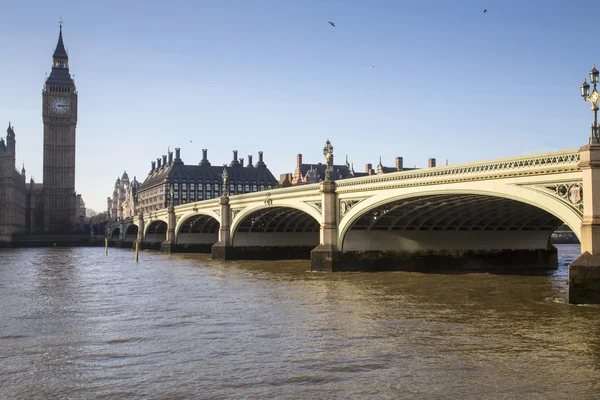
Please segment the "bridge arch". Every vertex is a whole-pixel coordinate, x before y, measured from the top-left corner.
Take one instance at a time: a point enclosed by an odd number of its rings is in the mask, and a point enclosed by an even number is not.
[[[133,223],[129,223],[129,224],[125,226],[123,240],[126,242],[135,242],[137,239],[138,228],[137,224]]]
[[[464,250],[489,249],[490,242],[496,248],[546,248],[550,235],[560,224],[565,223],[580,237],[581,216],[565,202],[548,194],[523,186],[511,184],[499,184],[495,181],[456,183],[450,187],[443,185],[434,187],[393,189],[375,195],[356,204],[340,222],[338,234],[338,248],[343,251],[364,250],[420,250],[438,249]],[[452,235],[443,234],[439,231],[453,231]]]
[[[167,222],[161,219],[157,219],[159,220],[154,220],[148,223],[145,228],[144,237],[144,242],[151,243],[161,243],[166,240]]]
[[[117,225],[117,227],[113,227],[110,231],[109,236],[109,240],[119,240],[120,238],[120,229]]]
[[[218,241],[218,234],[220,227],[220,221],[213,215],[202,213],[195,213],[186,215],[179,220],[175,230],[177,244],[199,244],[212,245]]]
[[[231,228],[233,247],[295,247],[315,247],[319,244],[320,226],[320,215],[316,209],[306,205],[276,204],[278,205],[265,205],[241,211],[235,218]]]

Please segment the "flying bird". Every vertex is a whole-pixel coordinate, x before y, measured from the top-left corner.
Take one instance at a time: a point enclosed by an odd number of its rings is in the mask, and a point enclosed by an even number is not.
[[[330,21],[328,23],[333,27],[335,27],[335,23]]]
[[[485,9],[484,8],[483,13],[487,13],[487,9]]]
[[[367,70],[368,71],[374,68],[376,66],[372,65],[368,67]]]

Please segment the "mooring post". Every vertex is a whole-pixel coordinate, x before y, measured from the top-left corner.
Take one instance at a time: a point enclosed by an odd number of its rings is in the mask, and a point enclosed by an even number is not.
[[[138,215],[138,225],[137,240],[139,244],[139,246],[142,246],[142,244],[144,237],[144,231],[145,227],[144,222],[144,217],[142,212],[141,211]]]

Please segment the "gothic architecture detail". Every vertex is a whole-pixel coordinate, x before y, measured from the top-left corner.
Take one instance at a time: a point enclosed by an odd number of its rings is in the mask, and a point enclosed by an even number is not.
[[[76,132],[78,109],[78,96],[74,82],[69,71],[69,60],[63,41],[61,23],[58,41],[52,59],[52,70],[46,81],[42,94],[42,115],[44,128],[43,143],[43,199],[44,219],[43,230],[47,232],[67,232],[78,219],[77,210],[77,198],[75,190]]]
[[[25,171],[24,166],[20,174],[15,168],[16,156],[16,142],[14,129],[9,122],[6,137],[6,142],[4,138],[0,138],[0,241],[9,241],[13,234],[24,232],[26,224],[26,200]]]
[[[121,206],[123,209],[123,218],[132,217],[137,214],[137,192],[140,185],[135,176],[130,183],[127,171],[124,171],[123,175],[115,181],[114,189],[111,197],[107,197],[107,207],[108,219],[111,221],[116,221],[118,217],[118,211]]]

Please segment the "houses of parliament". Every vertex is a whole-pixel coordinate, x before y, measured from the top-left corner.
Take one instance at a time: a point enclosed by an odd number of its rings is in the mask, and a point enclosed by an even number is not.
[[[69,60],[63,41],[61,22],[58,40],[52,59],[52,67],[50,75],[46,79],[42,95],[43,147],[43,183],[35,183],[32,178],[27,183],[25,167],[20,171],[16,170],[16,143],[17,134],[13,125],[9,122],[6,137],[0,138],[0,242],[10,242],[14,235],[44,233],[54,234],[71,232],[79,219],[80,215],[85,215],[85,207],[81,195],[77,195],[75,188],[76,134],[78,103],[78,97],[75,84],[69,72]]]

